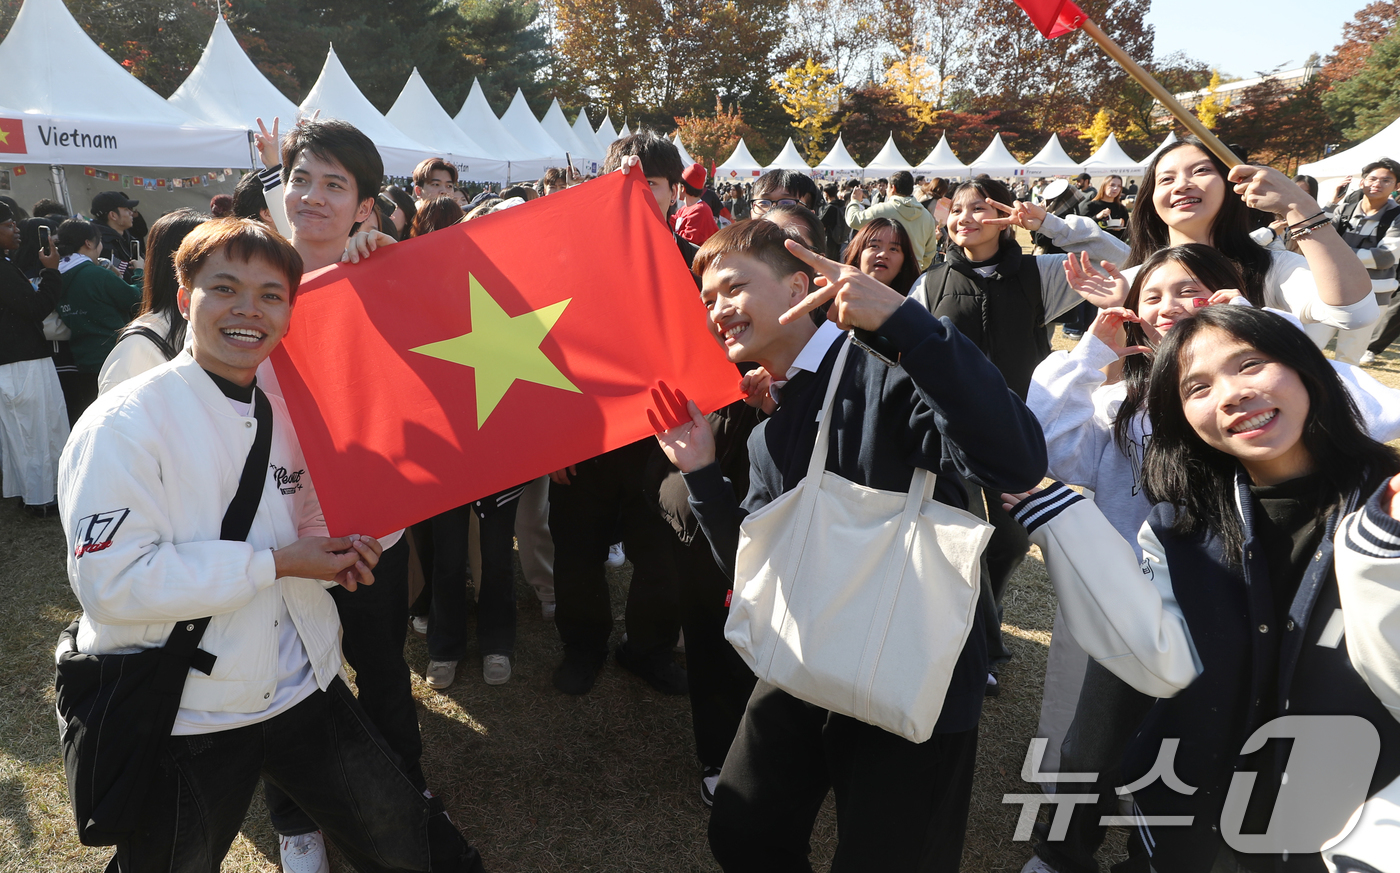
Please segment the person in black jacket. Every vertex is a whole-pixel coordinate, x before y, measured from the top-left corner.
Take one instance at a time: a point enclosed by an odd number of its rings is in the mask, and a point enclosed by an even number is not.
[[[93,221],[101,231],[102,245],[101,257],[108,260],[124,281],[135,284],[140,281],[144,263],[135,250],[135,243],[138,238],[132,230],[138,218],[134,210],[139,201],[131,200],[118,191],[105,191],[94,196],[91,206]],[[145,229],[143,221],[139,238],[144,238]]]
[[[18,497],[28,510],[41,517],[56,512],[57,463],[69,433],[65,401],[51,355],[51,344],[45,339],[42,324],[62,294],[62,279],[56,268],[60,257],[52,241],[37,256],[42,267],[36,288],[14,264],[0,259],[0,462],[3,466],[3,497]],[[20,231],[10,207],[0,203],[0,249],[8,253],[19,248]]]
[[[741,222],[711,237],[695,260],[711,330],[733,361],[757,361],[767,373],[783,374],[772,417],[758,425],[749,441],[749,488],[741,502],[719,468],[711,428],[694,404],[670,397],[653,422],[662,448],[685,476],[690,502],[720,566],[733,576],[742,519],[796,486],[806,473],[818,430],[816,418],[848,327],[874,330],[901,354],[897,368],[859,351],[851,355],[839,383],[826,469],[862,486],[907,493],[917,467],[939,474],[933,498],[961,509],[968,504],[963,479],[983,484],[1039,481],[1047,462],[1040,425],[985,356],[957,330],[872,277],[808,251],[767,222]],[[986,669],[985,636],[974,626],[958,656],[933,737],[918,745],[883,729],[809,705],[762,681],[757,684],[718,782],[709,833],[712,852],[726,871],[808,870],[809,839],[815,816],[829,790],[835,788],[840,834],[833,869],[957,871],[961,857]],[[827,318],[807,316],[830,301]],[[813,284],[818,270],[826,284]]]

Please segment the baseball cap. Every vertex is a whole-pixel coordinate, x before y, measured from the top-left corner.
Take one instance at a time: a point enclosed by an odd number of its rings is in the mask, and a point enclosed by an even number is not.
[[[92,200],[91,209],[93,215],[103,215],[120,208],[132,208],[138,205],[138,201],[129,199],[119,191],[104,191],[95,195]]]

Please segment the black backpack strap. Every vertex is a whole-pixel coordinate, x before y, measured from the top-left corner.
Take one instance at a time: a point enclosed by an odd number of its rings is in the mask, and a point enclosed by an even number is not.
[[[179,353],[168,341],[157,332],[148,326],[131,324],[124,328],[117,336],[117,344],[129,337],[140,336],[152,342],[161,352],[167,360],[171,360]]]
[[[223,518],[220,539],[238,541],[246,540],[259,507],[269,464],[273,422],[269,401],[263,392],[255,386],[253,410],[257,428],[253,444],[246,459],[237,490]],[[212,617],[178,623],[168,639],[165,647],[175,658],[166,661],[177,664],[187,663],[207,675],[211,674],[217,657],[197,647]]]

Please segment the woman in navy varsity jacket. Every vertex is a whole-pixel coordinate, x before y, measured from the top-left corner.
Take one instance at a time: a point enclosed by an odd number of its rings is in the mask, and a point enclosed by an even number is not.
[[[1144,463],[1145,488],[1156,505],[1139,533],[1142,562],[1094,505],[1060,484],[1031,495],[1005,495],[1045,556],[1069,629],[1092,658],[1143,693],[1159,698],[1126,751],[1122,774],[1135,803],[1139,830],[1156,872],[1324,870],[1323,845],[1346,833],[1356,808],[1400,777],[1400,656],[1400,584],[1399,457],[1367,436],[1339,377],[1305,335],[1274,313],[1244,307],[1210,306],[1170,331],[1154,362],[1147,405],[1153,434]],[[1323,770],[1342,774],[1348,761],[1361,769],[1332,788],[1309,779],[1322,755],[1340,756]],[[1368,840],[1375,852],[1374,828],[1369,825],[1328,850],[1339,858]],[[1400,844],[1361,860],[1389,870]],[[1320,726],[1323,744],[1315,745],[1307,732]]]

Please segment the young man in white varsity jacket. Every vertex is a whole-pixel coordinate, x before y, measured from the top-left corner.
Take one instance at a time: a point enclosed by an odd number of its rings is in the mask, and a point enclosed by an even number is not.
[[[866,487],[906,492],[917,468],[949,473],[988,488],[995,482],[1038,482],[1046,468],[1045,442],[1037,421],[979,349],[950,325],[876,280],[789,242],[780,228],[765,221],[746,221],[725,228],[705,243],[695,261],[711,330],[733,361],[756,361],[775,379],[777,409],[749,438],[750,488],[741,504],[715,462],[713,434],[693,403],[675,414],[658,440],[685,477],[692,506],[721,566],[733,576],[741,519],[793,488],[805,475],[819,426],[816,421],[847,327],[877,331],[898,361],[893,367],[862,351],[850,354],[837,395],[826,469]],[[710,847],[725,871],[810,870],[809,841],[813,821],[829,789],[835,790],[841,836],[832,870],[957,871],[960,864],[987,667],[986,637],[974,625],[956,663],[933,737],[919,745],[874,726],[809,705],[762,681],[756,686],[720,776],[709,831]],[[968,497],[958,477],[939,475],[933,499],[965,509]],[[830,301],[829,321],[807,316]]]
[[[481,870],[480,858],[411,778],[341,679],[340,622],[327,586],[349,590],[373,583],[382,546],[370,536],[328,537],[314,489],[283,401],[256,387],[256,371],[286,333],[303,260],[286,241],[257,221],[228,219],[206,223],[188,236],[175,256],[181,312],[191,321],[192,347],[175,359],[117,386],[88,408],[76,426],[60,462],[59,503],[69,546],[68,577],[84,610],[76,642],[83,653],[120,653],[163,645],[177,621],[213,616],[199,645],[216,659],[209,674],[190,671],[171,739],[153,773],[140,829],[118,848],[109,871],[205,871],[217,869],[242,824],[260,777],[284,791],[336,842],[358,870]],[[244,542],[221,540],[221,525],[258,430],[272,427],[270,460],[250,534]]]

